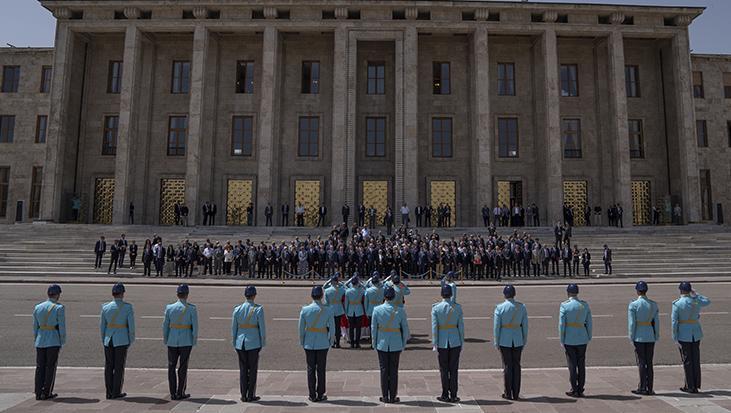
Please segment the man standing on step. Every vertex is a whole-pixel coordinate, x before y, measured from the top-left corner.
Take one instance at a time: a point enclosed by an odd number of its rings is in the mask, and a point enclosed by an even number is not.
[[[559,322],[558,326],[560,342],[564,346],[570,375],[571,390],[565,394],[572,397],[584,397],[585,371],[585,360],[586,348],[592,337],[592,316],[588,302],[578,299],[579,287],[575,284],[568,284],[567,293],[569,299],[563,302],[560,307]]]
[[[265,320],[263,307],[254,302],[258,290],[251,284],[245,288],[244,293],[246,301],[234,309],[232,316],[232,322],[231,327],[232,331],[233,345],[238,355],[240,378],[240,384],[241,402],[252,402],[260,400],[260,396],[256,396],[256,386],[258,371],[259,352],[266,344]]]
[[[163,332],[163,343],[168,347],[168,378],[171,400],[180,400],[189,398],[190,394],[185,393],[187,382],[187,376],[188,364],[192,347],[196,345],[198,334],[198,316],[196,306],[187,302],[189,294],[189,285],[183,283],[177,287],[177,302],[167,305],[164,313]],[[179,365],[176,379],[176,368],[179,359]]]
[[[605,269],[604,274],[608,274],[611,275],[612,273],[612,249],[608,248],[607,244],[604,244],[603,249],[603,260]]]
[[[464,340],[464,331],[463,314],[461,306],[452,300],[452,288],[448,285],[441,285],[441,292],[442,301],[434,304],[431,311],[432,343],[433,348],[438,354],[438,361],[440,372],[442,392],[437,399],[442,402],[453,403],[459,402],[458,391],[458,377],[459,361],[462,344]]]
[[[500,350],[504,372],[504,392],[501,397],[507,400],[519,400],[521,381],[521,357],[523,348],[527,344],[528,328],[528,317],[525,305],[515,300],[516,291],[514,285],[506,285],[503,291],[505,301],[495,307],[493,320],[494,346]]]
[[[36,400],[54,399],[58,395],[53,392],[58,358],[61,347],[65,344],[66,339],[65,316],[64,306],[58,302],[61,292],[61,287],[56,284],[48,286],[47,293],[48,299],[36,305],[33,314],[33,328],[35,339],[36,355],[35,388]]]
[[[659,340],[659,311],[657,303],[647,298],[648,284],[644,281],[638,281],[635,288],[638,298],[630,303],[628,309],[628,326],[629,338],[634,344],[640,379],[637,390],[632,390],[632,393],[642,395],[654,395],[653,386],[654,377],[653,368],[653,362],[655,342]]]
[[[689,282],[681,282],[679,288],[681,296],[673,302],[671,316],[673,341],[678,345],[683,363],[685,378],[685,385],[680,390],[687,393],[698,393],[701,385],[700,342],[703,336],[700,320],[700,308],[710,305],[711,301],[706,297],[695,292]]]
[[[396,292],[392,286],[385,286],[384,293],[385,303],[376,307],[373,312],[371,327],[372,347],[377,350],[380,369],[380,379],[382,395],[379,400],[384,403],[397,403],[401,400],[397,397],[399,358],[410,336],[406,313],[404,309],[395,304]]]
[[[107,399],[116,399],[125,397],[126,393],[122,392],[124,377],[124,372],[128,347],[135,341],[135,334],[134,311],[132,304],[124,302],[125,286],[121,283],[116,283],[112,289],[113,301],[102,305],[100,320],[100,330],[104,348],[105,360],[105,370],[104,374]]]
[[[314,286],[311,292],[312,303],[303,307],[300,313],[298,325],[300,343],[306,354],[309,397],[310,402],[318,402],[327,400],[326,391],[326,368],[327,354],[330,346],[334,341],[335,329],[340,327],[335,325],[332,309],[321,302],[324,294],[322,287]]]
[[[106,250],[106,246],[105,237],[101,236],[99,240],[96,242],[94,250],[95,254],[95,264],[94,268],[101,268],[102,264],[102,259],[104,254]]]

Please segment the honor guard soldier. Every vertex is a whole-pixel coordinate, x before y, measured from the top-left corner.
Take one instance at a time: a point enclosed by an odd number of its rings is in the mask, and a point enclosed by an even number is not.
[[[48,299],[36,305],[33,312],[33,328],[35,340],[36,355],[35,388],[36,400],[54,399],[58,395],[53,392],[58,358],[61,347],[65,344],[66,339],[65,316],[64,306],[58,302],[61,292],[61,287],[56,284],[48,286],[47,293]]]
[[[441,287],[447,286],[451,288],[452,292],[450,299],[450,301],[456,303],[457,297],[457,286],[454,281],[455,275],[453,271],[449,271],[444,278],[440,281]]]
[[[343,305],[343,298],[345,294],[345,287],[339,281],[339,273],[337,272],[332,275],[329,281],[327,281],[323,287],[326,304],[331,307],[334,319],[335,327],[335,339],[332,345],[333,348],[340,348],[341,330],[340,332],[341,318],[345,313]]]
[[[654,379],[653,366],[654,348],[655,342],[659,340],[659,309],[657,303],[647,298],[648,284],[644,281],[639,281],[635,287],[638,298],[630,303],[628,307],[628,333],[630,339],[634,344],[640,379],[637,390],[632,390],[632,393],[643,395],[654,395],[653,386]]]
[[[163,343],[168,347],[168,378],[170,394],[172,400],[188,399],[190,395],[185,393],[187,382],[187,370],[192,347],[196,345],[198,334],[198,316],[196,306],[187,302],[189,294],[189,285],[183,283],[177,287],[177,302],[166,305],[163,324]],[[176,368],[179,359],[179,365],[176,379]]]
[[[246,301],[234,309],[232,316],[232,322],[231,326],[233,343],[238,355],[240,375],[240,382],[241,402],[253,402],[261,399],[256,395],[256,386],[258,370],[259,353],[266,343],[265,317],[263,307],[254,302],[257,292],[255,286],[247,286],[244,291]]]
[[[121,283],[116,283],[112,289],[113,301],[107,303],[102,306],[100,321],[100,330],[104,348],[105,360],[105,375],[106,398],[111,399],[123,398],[127,394],[122,392],[124,373],[128,347],[133,344],[135,337],[134,311],[132,305],[123,301],[126,287]]]
[[[591,311],[588,303],[578,299],[579,287],[575,284],[569,284],[567,288],[567,294],[569,298],[560,305],[559,323],[558,327],[560,342],[564,346],[567,359],[570,376],[571,391],[565,392],[569,397],[583,397],[585,380],[585,355],[587,346],[592,337],[592,320]]]
[[[351,348],[360,348],[362,318],[364,314],[364,289],[360,282],[357,272],[347,284],[348,287],[345,293],[345,313],[348,319],[349,333],[349,339]]]
[[[365,312],[369,319],[371,319],[375,307],[382,304],[384,299],[383,294],[383,287],[380,281],[380,275],[378,271],[374,271],[371,277],[366,284],[365,299]]]
[[[515,300],[516,290],[514,286],[506,285],[503,291],[505,301],[495,307],[493,328],[494,338],[494,346],[500,350],[504,371],[504,392],[501,397],[508,400],[519,400],[521,381],[521,362],[522,350],[527,343],[528,329],[528,317],[525,305]]]
[[[312,303],[303,307],[300,313],[298,326],[300,343],[306,353],[309,400],[315,402],[327,400],[326,391],[326,365],[328,349],[333,342],[336,326],[332,308],[321,303],[324,293],[322,287],[314,286],[311,293]]]
[[[703,336],[700,320],[700,309],[711,304],[710,300],[706,297],[696,293],[689,282],[682,282],[679,286],[681,296],[673,302],[671,316],[673,341],[677,343],[680,350],[685,376],[685,385],[680,390],[687,393],[697,393],[701,386],[700,343]]]
[[[397,403],[401,400],[397,396],[399,358],[410,336],[406,313],[404,309],[395,304],[397,295],[395,289],[390,286],[385,286],[384,293],[385,303],[374,308],[371,324],[372,347],[377,350],[379,359],[382,396],[379,400],[385,403]]]
[[[459,402],[458,391],[458,378],[459,360],[464,337],[463,311],[460,305],[452,300],[453,289],[448,285],[442,285],[441,290],[442,301],[437,303],[433,304],[431,312],[432,346],[438,353],[438,360],[440,372],[442,391],[441,395],[436,399],[442,402],[455,403]]]
[[[406,284],[402,283],[400,277],[396,271],[397,270],[392,270],[391,273],[384,284],[384,288],[386,287],[390,287],[394,289],[396,295],[393,301],[393,304],[403,309],[405,301],[404,297],[410,294],[410,289]]]

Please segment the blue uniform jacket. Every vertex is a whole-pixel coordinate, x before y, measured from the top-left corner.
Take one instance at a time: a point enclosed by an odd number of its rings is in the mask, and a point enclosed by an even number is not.
[[[299,337],[301,346],[306,350],[316,350],[329,349],[330,345],[334,342],[335,333],[335,329],[340,327],[335,325],[332,307],[323,304],[318,301],[313,301],[312,303],[302,308],[299,318]]]
[[[457,302],[457,287],[456,283],[452,282],[447,282],[446,280],[442,279],[440,283],[442,287],[446,285],[450,287],[452,292],[452,296],[450,297],[449,301],[455,303]]]
[[[340,283],[334,284],[336,285],[331,285],[324,290],[324,294],[326,303],[331,307],[333,312],[333,316],[340,316],[346,313],[345,312],[342,301],[345,293],[345,289]]]
[[[370,318],[372,317],[373,311],[376,306],[383,304],[384,299],[382,286],[380,284],[369,287],[366,291],[365,294],[365,305],[366,315]]]
[[[457,303],[446,300],[433,304],[431,312],[432,340],[432,345],[441,348],[453,348],[462,346],[464,339],[464,331],[463,312],[461,306]]]
[[[403,283],[395,284],[390,281],[385,283],[385,286],[390,286],[394,288],[396,295],[393,301],[392,299],[393,304],[399,307],[403,308],[404,304],[404,296],[409,295],[410,291],[409,287]]]
[[[700,341],[703,336],[700,320],[700,308],[710,305],[711,301],[707,297],[700,295],[692,296],[688,295],[684,295],[673,302],[672,307],[671,321],[672,325],[672,337],[674,342],[693,342]]]
[[[376,307],[373,312],[371,324],[372,347],[377,350],[388,352],[397,352],[403,350],[410,335],[407,319],[407,315],[404,309],[395,305],[390,301]]]
[[[231,326],[233,345],[237,350],[250,350],[259,348],[263,348],[266,344],[266,338],[265,319],[263,307],[250,301],[247,301],[234,308],[232,316],[232,322]]]
[[[494,346],[509,347],[521,347],[527,345],[528,329],[528,317],[525,305],[512,299],[507,299],[502,303],[499,304],[495,307],[493,321]]]
[[[560,304],[559,324],[558,327],[561,344],[568,345],[581,345],[588,344],[592,337],[592,319],[590,307],[586,302],[573,297]]]
[[[197,341],[198,333],[198,318],[197,309],[195,305],[180,300],[166,306],[162,328],[163,330],[163,343],[170,347],[178,347],[195,346]]]
[[[116,299],[103,305],[100,318],[100,331],[102,340],[104,346],[109,346],[111,341],[113,347],[126,346],[130,345],[134,342],[135,336],[134,312],[132,304],[127,303],[120,299]]]
[[[659,311],[657,303],[644,296],[640,296],[636,299],[628,304],[628,331],[629,339],[634,342],[651,343],[659,340]]]
[[[47,300],[36,305],[33,314],[33,328],[35,340],[35,347],[40,348],[55,347],[59,347],[64,345],[66,341],[65,313],[64,306],[51,300]]]
[[[345,295],[345,314],[349,317],[360,317],[364,315],[364,290],[362,286],[358,285],[359,286],[352,286],[346,290]]]

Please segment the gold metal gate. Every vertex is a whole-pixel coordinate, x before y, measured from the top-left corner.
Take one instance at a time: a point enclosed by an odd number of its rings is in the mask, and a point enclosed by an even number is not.
[[[295,220],[296,218],[296,210],[299,205],[303,205],[305,209],[304,224],[306,226],[314,226],[317,224],[318,210],[320,206],[320,180],[297,180],[295,183]]]
[[[112,224],[113,214],[113,203],[115,188],[115,178],[98,178],[95,180],[94,195],[93,224]]]
[[[363,205],[368,209],[374,207],[377,212],[377,224],[380,225],[383,221],[388,204],[388,181],[362,181],[362,192],[361,197]]]
[[[497,181],[497,206],[501,207],[505,206],[511,208],[516,205],[522,205],[522,181]]]
[[[582,226],[586,225],[584,215],[584,211],[588,202],[588,189],[587,181],[563,181],[563,202],[573,208],[574,220],[574,226]]]
[[[160,190],[160,214],[159,219],[160,225],[173,225],[175,222],[175,216],[174,207],[176,203],[182,206],[185,202],[185,179],[161,179]],[[195,206],[190,206],[189,208],[192,213],[196,213],[197,210]]]
[[[430,204],[433,209],[432,218],[432,222],[436,225],[438,217],[438,207],[442,204],[450,207],[451,215],[451,226],[456,226],[456,181],[430,181]]]
[[[650,181],[642,180],[637,181],[632,181],[632,185],[631,190],[632,194],[633,222],[634,225],[647,225],[651,223],[651,202]]]
[[[253,200],[253,180],[232,179],[227,182],[227,194],[226,217],[226,221],[227,225],[246,225],[246,210],[248,206]]]

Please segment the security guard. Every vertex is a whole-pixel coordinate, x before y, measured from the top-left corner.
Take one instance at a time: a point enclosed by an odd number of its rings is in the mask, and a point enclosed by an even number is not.
[[[306,352],[309,399],[312,403],[327,400],[326,391],[326,365],[328,349],[333,342],[336,329],[332,306],[324,305],[321,301],[324,294],[322,287],[314,286],[311,292],[312,303],[303,307],[300,313],[298,326],[300,343]]]
[[[133,344],[135,337],[134,311],[132,304],[124,302],[125,286],[121,283],[116,283],[112,289],[113,301],[107,303],[102,306],[100,320],[100,330],[104,348],[105,360],[105,376],[106,398],[111,399],[123,398],[127,394],[122,392],[124,377],[124,372],[128,347]]]
[[[48,300],[37,304],[33,312],[33,328],[35,340],[36,354],[35,389],[36,400],[54,399],[58,395],[53,392],[58,358],[61,347],[65,344],[66,339],[65,316],[64,306],[58,302],[61,292],[61,286],[54,284],[48,287],[47,292]]]
[[[495,307],[493,320],[494,346],[500,350],[504,371],[504,392],[501,397],[508,400],[519,400],[521,381],[521,357],[523,348],[527,344],[528,328],[528,317],[525,305],[515,300],[516,290],[513,285],[506,285],[503,290],[505,301]]]
[[[329,281],[323,286],[326,304],[331,307],[334,318],[335,328],[335,340],[332,345],[333,348],[341,348],[340,344],[341,334],[340,328],[341,322],[341,318],[345,313],[343,305],[343,298],[345,294],[345,288],[339,280],[339,273],[335,272],[331,277]]]
[[[257,294],[257,289],[253,285],[245,287],[244,294],[246,301],[233,309],[231,326],[233,345],[237,352],[239,362],[241,402],[252,402],[260,400],[260,396],[256,396],[256,386],[258,370],[259,353],[266,343],[266,336],[264,310],[262,306],[254,302]]]
[[[448,285],[442,285],[441,290],[442,301],[437,303],[433,304],[431,312],[432,346],[438,353],[438,359],[442,389],[441,395],[436,399],[442,402],[455,403],[459,402],[458,391],[458,378],[459,360],[464,337],[463,311],[460,305],[452,300],[453,289]]]
[[[453,271],[449,271],[446,275],[440,282],[442,287],[447,286],[451,288],[452,292],[450,300],[451,301],[456,303],[457,297],[457,286],[454,281],[455,275]]]
[[[373,312],[371,323],[372,347],[377,350],[379,359],[382,396],[379,401],[386,403],[397,403],[401,400],[397,396],[399,357],[410,336],[406,313],[404,309],[395,304],[395,300],[397,296],[395,289],[390,286],[385,286],[384,293],[385,303],[376,307]]]
[[[168,378],[171,400],[179,400],[186,399],[191,396],[185,393],[187,381],[188,364],[192,348],[196,343],[198,335],[198,316],[196,306],[187,302],[189,294],[189,285],[183,283],[177,287],[177,295],[178,301],[166,306],[162,328],[163,332],[163,342],[168,348]],[[179,359],[179,364],[176,381],[176,368]]]
[[[680,390],[687,393],[697,393],[701,386],[700,343],[703,336],[700,320],[700,308],[710,305],[711,301],[706,297],[696,293],[689,282],[681,282],[679,288],[681,296],[673,302],[671,318],[672,326],[672,338],[679,346],[685,374],[685,385]]]
[[[406,284],[402,283],[400,277],[396,271],[397,270],[392,270],[388,278],[388,281],[386,281],[384,287],[390,287],[394,289],[396,295],[392,303],[400,308],[403,308],[405,302],[404,297],[410,294],[410,289]]]
[[[567,294],[569,298],[560,305],[559,323],[558,327],[560,342],[564,346],[566,354],[570,376],[571,391],[566,392],[566,395],[573,397],[583,397],[585,380],[585,355],[587,346],[592,337],[592,320],[591,311],[588,303],[578,299],[579,287],[575,284],[569,284],[567,288]]]
[[[347,284],[348,287],[345,293],[345,313],[348,320],[350,348],[360,348],[362,318],[364,314],[364,290],[356,273]]]
[[[632,393],[642,395],[654,395],[653,386],[654,379],[653,364],[654,350],[655,342],[659,340],[659,309],[657,303],[647,298],[648,284],[644,281],[638,281],[635,287],[638,297],[637,299],[629,303],[628,310],[628,330],[629,338],[634,344],[640,379],[637,390],[632,390]]]

